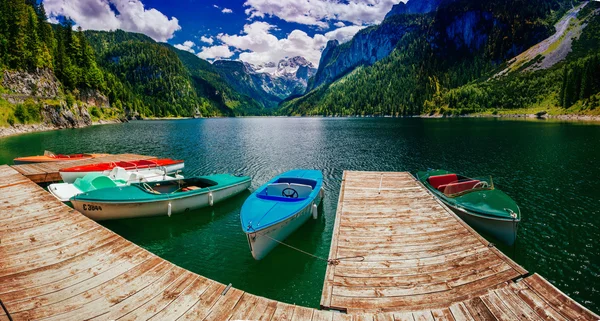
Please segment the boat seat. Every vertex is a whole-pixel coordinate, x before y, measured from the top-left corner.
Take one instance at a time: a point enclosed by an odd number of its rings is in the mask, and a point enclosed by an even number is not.
[[[127,183],[136,183],[143,182],[147,181],[144,176],[139,174],[135,172],[133,172],[129,174],[129,179],[128,177]]]
[[[469,181],[465,181],[447,184],[442,185],[438,186],[438,190],[446,194],[455,194],[463,192],[472,189],[476,184],[480,182],[479,180],[467,180]]]
[[[130,175],[124,168],[120,167],[116,167],[111,170],[111,171],[109,175],[110,178],[114,180],[126,182],[129,181]]]
[[[459,181],[458,180],[458,178],[456,174],[446,174],[444,175],[430,176],[427,180],[432,187],[439,190],[440,185],[444,185]]]
[[[281,197],[282,195],[283,190],[290,187],[291,186],[287,183],[274,183],[267,185],[267,195],[270,196],[277,196]]]
[[[296,190],[298,194],[298,198],[307,198],[313,190],[311,186],[309,185],[299,184],[291,183],[290,185],[289,183],[290,188]]]

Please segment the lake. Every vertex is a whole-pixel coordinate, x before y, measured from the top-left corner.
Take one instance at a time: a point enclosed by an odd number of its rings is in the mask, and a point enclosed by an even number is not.
[[[226,173],[250,175],[253,179],[251,190],[255,189],[279,173],[294,168],[322,169],[325,180],[325,198],[320,219],[310,221],[287,239],[287,243],[326,259],[328,255],[340,185],[343,170],[410,171],[431,168],[443,168],[470,176],[493,175],[495,186],[508,194],[519,204],[523,217],[515,246],[499,248],[529,271],[541,274],[564,292],[593,311],[600,312],[600,163],[600,126],[578,123],[465,118],[454,119],[326,118],[224,118],[208,119],[145,121],[36,133],[0,139],[0,164],[11,163],[16,156],[41,154],[46,149],[61,153],[94,152],[133,153],[185,159],[187,176]],[[205,276],[261,296],[311,307],[319,306],[326,263],[283,246],[278,247],[262,261],[254,261],[239,223],[239,212],[248,192],[212,208],[174,216],[113,221],[102,223],[108,228],[154,253],[178,265]]]

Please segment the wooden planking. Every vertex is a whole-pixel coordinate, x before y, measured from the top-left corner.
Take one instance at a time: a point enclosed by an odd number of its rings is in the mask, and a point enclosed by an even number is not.
[[[472,298],[478,293],[497,286],[523,275],[524,270],[509,259],[488,246],[487,242],[455,216],[449,209],[442,205],[420,184],[409,173],[363,172],[346,171],[343,178],[329,259],[360,256],[361,260],[340,260],[339,264],[327,267],[321,306],[330,309],[346,310],[352,313],[403,310],[448,308],[451,304]],[[481,310],[480,299],[469,305]],[[432,313],[424,314],[433,317]]]
[[[0,297],[14,320],[79,320],[84,316],[89,319],[100,320],[163,320],[167,319],[194,320],[226,320],[231,318],[271,320],[278,320],[277,316],[292,318],[295,311],[297,320],[311,320],[315,314],[315,320],[333,320],[333,314],[274,301],[231,288],[225,293],[225,285],[203,277],[176,266],[126,240],[54,199],[44,190],[8,166],[0,166],[0,259]],[[0,310],[0,320],[9,320],[4,312]]]
[[[600,320],[600,317],[579,304],[566,295],[538,274],[535,274],[523,280],[523,281],[529,288],[550,305],[563,316],[568,319],[589,320]]]
[[[526,276],[528,272],[491,245],[459,218],[408,173],[364,172],[344,171],[332,238],[329,259],[360,256],[360,258],[341,259],[338,264],[327,266],[321,301],[321,308],[346,311],[363,319],[386,319],[389,315],[379,312],[392,311],[395,320],[488,320],[593,319],[593,314],[554,288],[536,274],[518,283],[512,281]]]
[[[10,166],[15,170],[30,180],[36,183],[44,183],[60,181],[61,179],[59,172],[60,169],[70,167],[87,165],[107,162],[122,161],[128,161],[148,159],[153,159],[157,157],[134,154],[115,154],[117,155],[112,155],[82,160],[58,162],[52,162],[29,164],[16,165]],[[0,183],[2,178],[0,177]]]
[[[262,298],[224,285],[176,266],[131,243],[57,201],[44,190],[7,166],[0,167],[0,296],[14,320],[79,320],[83,318],[95,320],[267,320],[368,321],[499,320],[596,320],[597,316],[563,294],[538,275],[528,277],[518,282],[496,282],[515,276],[515,264],[480,241],[467,226],[452,224],[452,216],[435,222],[444,209],[424,196],[420,187],[415,188],[404,173],[393,175],[397,182],[380,181],[376,178],[359,179],[350,176],[348,181],[361,186],[382,183],[381,191],[400,200],[403,210],[393,210],[395,201],[366,195],[366,206],[357,203],[361,198],[340,193],[339,213],[349,208],[347,217],[336,216],[337,234],[351,231],[332,243],[332,253],[358,253],[369,258],[364,261],[354,259],[342,260],[339,265],[327,267],[327,276],[331,283],[328,296],[336,302],[360,302],[371,310],[366,313],[350,309],[351,314],[315,310]],[[375,231],[398,225],[400,232],[364,234],[363,225],[375,221]],[[420,215],[413,226],[396,220],[400,216]],[[449,295],[463,299],[447,305]],[[361,217],[360,213],[371,208],[374,214]],[[386,221],[376,221],[376,215],[383,215]],[[0,321],[9,320],[0,310]],[[466,239],[463,246],[456,242],[457,238]],[[402,193],[409,193],[409,199],[402,198]],[[346,191],[361,191],[355,187]],[[378,243],[384,237],[387,243]],[[445,250],[443,244],[453,249]]]

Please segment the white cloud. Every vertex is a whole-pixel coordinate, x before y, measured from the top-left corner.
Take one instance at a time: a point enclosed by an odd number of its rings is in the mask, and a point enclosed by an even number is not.
[[[215,4],[214,4],[213,3],[213,7],[219,9],[221,8],[217,5]]]
[[[334,26],[339,27],[344,27],[346,26],[345,23],[344,23],[340,21],[335,23],[334,22]]]
[[[336,39],[341,42],[349,41],[363,26],[351,26],[339,28],[324,34],[316,34],[312,37],[305,32],[297,29],[293,31],[285,38],[279,39],[270,32],[277,27],[265,22],[254,22],[244,26],[242,35],[235,35],[221,34],[216,37],[225,44],[243,52],[239,54],[239,59],[256,65],[260,65],[270,62],[276,62],[287,57],[302,56],[313,63],[316,67],[320,59],[321,52],[328,40]]]
[[[329,27],[329,20],[341,20],[350,22],[356,25],[361,25],[378,23],[382,21],[393,5],[399,3],[401,0],[293,0],[246,0],[244,6],[249,7],[244,11],[251,18],[263,18],[266,16],[275,16],[285,21],[317,26],[323,28]]]
[[[76,24],[84,29],[103,30],[109,30],[122,29],[126,31],[142,33],[147,35],[157,41],[164,42],[173,37],[174,33],[181,29],[177,18],[173,17],[169,18],[159,11],[152,8],[146,9],[141,0],[44,0],[44,6],[49,15],[51,20],[61,16],[69,17],[74,20]],[[111,6],[115,8],[118,12],[113,11]]]
[[[341,44],[342,43],[346,42],[352,39],[352,37],[362,29],[366,27],[363,26],[359,26],[353,25],[355,26],[349,26],[341,27],[332,31],[325,33],[325,37],[329,40],[337,39]]]
[[[233,13],[232,9],[227,8],[223,8],[221,12],[224,13]]]
[[[181,50],[187,51],[191,53],[195,53],[194,49],[192,49],[196,46],[194,42],[190,41],[186,41],[182,44],[175,44],[174,47]]]
[[[211,37],[201,36],[200,40],[203,42],[207,43],[212,45],[214,43],[214,39]]]
[[[202,51],[201,51],[196,55],[199,57],[203,59],[216,59],[229,58],[234,55],[234,52],[230,51],[229,47],[226,45],[216,45],[218,46],[206,47],[202,47]]]

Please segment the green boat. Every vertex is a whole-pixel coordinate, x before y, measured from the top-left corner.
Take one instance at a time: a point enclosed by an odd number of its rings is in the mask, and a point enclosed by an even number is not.
[[[444,170],[429,170],[416,173],[416,178],[437,197],[469,225],[477,230],[490,234],[507,245],[513,245],[516,239],[518,226],[521,218],[520,210],[516,203],[505,193],[495,188],[491,177],[471,178]]]
[[[216,203],[236,195],[247,189],[251,183],[251,178],[246,176],[237,176],[225,174],[202,176],[190,178],[155,182],[133,183],[129,185],[98,189],[83,193],[71,198],[71,202],[76,210],[94,220],[104,220],[164,215],[169,215],[210,206]]]

